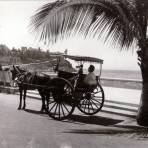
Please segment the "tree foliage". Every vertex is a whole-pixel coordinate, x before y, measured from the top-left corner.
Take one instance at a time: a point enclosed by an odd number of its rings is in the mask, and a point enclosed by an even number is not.
[[[35,31],[40,35],[40,39],[46,42],[50,43],[54,43],[58,40],[79,34],[85,37],[95,37],[99,38],[103,36],[105,41],[110,40],[112,45],[118,46],[122,49],[124,46],[126,49],[134,43],[138,39],[144,38],[143,28],[145,28],[144,23],[146,15],[143,15],[141,10],[148,8],[147,2],[139,0],[62,0],[58,0],[51,3],[46,4],[38,10],[34,16],[32,17],[31,26],[33,26]]]
[[[0,56],[6,59],[7,56],[7,60],[9,56],[11,60],[11,61],[15,61],[11,59],[15,59],[15,57],[20,58],[20,61],[21,59],[22,63],[31,62],[35,60],[43,60],[50,59],[50,53],[47,49],[47,51],[43,51],[42,49],[38,48],[38,49],[30,47],[29,48],[25,47],[20,48],[22,49],[17,49],[13,47],[14,48],[10,49],[5,45],[1,44],[0,47]]]

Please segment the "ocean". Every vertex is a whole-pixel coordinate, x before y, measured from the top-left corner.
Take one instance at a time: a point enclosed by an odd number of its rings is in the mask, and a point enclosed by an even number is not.
[[[140,80],[142,79],[141,77],[141,73],[139,69],[139,71],[137,70],[116,70],[103,69],[102,68],[101,77],[106,78],[114,78],[125,79],[129,79]],[[99,70],[97,69],[95,69],[95,74],[97,75],[99,74]],[[84,69],[83,73],[84,71],[84,73],[88,73],[87,70],[88,69]]]
[[[140,71],[124,70],[102,70],[101,81],[103,86],[107,86],[121,88],[136,89],[140,90],[142,87],[141,81],[140,83],[139,80],[142,80]],[[127,80],[131,79],[129,80],[136,80],[134,81],[119,81],[115,80],[115,81],[110,80],[109,79],[113,79]],[[108,79],[106,79],[107,78],[110,78]],[[102,79],[104,78],[105,78],[105,79]]]
[[[142,78],[141,79],[141,74],[140,70],[138,71],[134,70],[136,71],[130,70],[102,70],[102,72],[101,77],[114,78],[126,79],[130,79],[141,80]]]

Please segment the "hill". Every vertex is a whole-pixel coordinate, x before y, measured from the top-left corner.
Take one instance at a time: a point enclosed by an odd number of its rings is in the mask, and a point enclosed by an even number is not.
[[[63,53],[58,52],[52,53],[54,52],[49,52],[49,50],[45,51],[40,48],[36,49],[37,48],[28,47],[30,48],[25,47],[21,47],[21,49],[18,49],[14,48],[10,50],[6,45],[4,45],[0,44],[0,64],[1,66],[12,65],[20,65],[25,68],[32,71],[47,70],[51,69],[57,62],[57,57],[63,54]],[[60,58],[60,69],[71,71],[73,71],[72,65],[66,60],[64,58]],[[28,64],[30,63],[39,63],[37,64]]]

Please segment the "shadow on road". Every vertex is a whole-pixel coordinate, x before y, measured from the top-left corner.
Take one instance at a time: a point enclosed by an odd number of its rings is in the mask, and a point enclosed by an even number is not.
[[[106,117],[96,116],[92,115],[94,116],[89,116],[75,115],[71,115],[69,119],[73,121],[74,122],[79,122],[89,124],[93,124],[107,126],[116,124],[122,122],[123,120],[114,119]]]
[[[146,138],[147,140],[148,136],[148,129],[143,128],[135,129],[130,128],[126,129],[120,128],[116,128],[109,126],[108,128],[104,128],[104,127],[93,129],[74,129],[67,131],[63,132],[65,133],[69,133],[80,134],[88,134],[103,135],[127,135],[131,134],[133,137],[142,138]]]
[[[63,122],[76,123],[76,122],[84,124],[90,124],[101,125],[105,126],[114,125],[119,123],[123,121],[123,120],[108,118],[109,117],[94,116],[95,115],[91,116],[75,115],[71,115],[68,120],[59,121],[59,122]],[[25,109],[26,112],[33,114],[41,115],[43,116],[47,115],[46,112],[42,112],[35,110],[29,109]]]
[[[97,124],[98,126],[98,128],[84,129],[71,129],[68,131],[63,132],[66,133],[83,134],[106,135],[131,135],[131,137],[134,137],[140,139],[147,139],[148,137],[148,128],[136,125],[128,124],[122,125],[122,120],[115,120],[110,118],[106,118],[97,116],[82,116],[74,115],[71,117],[73,121],[77,121],[89,124]],[[99,126],[100,125],[102,126]]]
[[[43,112],[35,110],[29,109],[28,109],[23,110],[29,113],[34,114],[35,114],[43,116],[46,116],[47,115],[46,112]]]

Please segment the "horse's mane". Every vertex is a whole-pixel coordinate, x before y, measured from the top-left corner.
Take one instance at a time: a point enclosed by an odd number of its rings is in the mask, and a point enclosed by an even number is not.
[[[23,82],[30,84],[42,85],[46,85],[51,79],[49,75],[48,77],[46,76],[42,76],[38,74],[36,73],[38,72],[31,72],[23,70],[19,68],[20,71],[22,71],[22,74],[24,78],[23,77]]]

